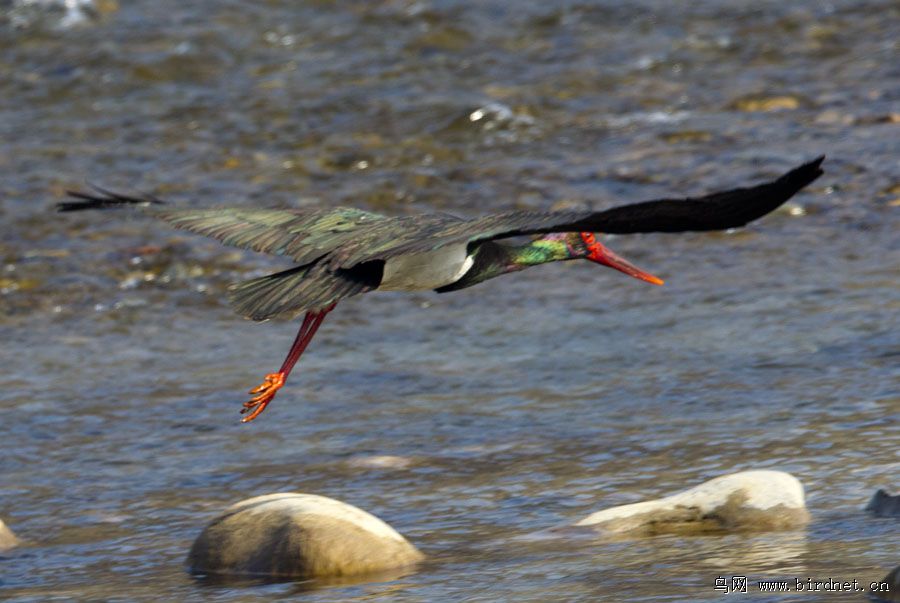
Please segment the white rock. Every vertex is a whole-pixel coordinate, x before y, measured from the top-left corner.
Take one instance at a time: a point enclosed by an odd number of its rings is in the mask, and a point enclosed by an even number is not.
[[[4,522],[0,518],[0,551],[10,549],[18,545],[20,542],[13,532],[8,528]]]
[[[769,530],[786,529],[804,525],[810,518],[805,506],[803,487],[794,476],[780,471],[758,470],[741,472],[718,477],[685,491],[656,500],[615,507],[597,512],[574,524],[576,526],[588,526],[606,533],[640,532],[644,533],[716,530]]]
[[[209,524],[195,541],[188,556],[188,564],[192,572],[251,576],[320,577],[349,576],[376,572],[412,565],[425,557],[404,538],[386,523],[367,512],[337,500],[311,494],[279,493],[247,499],[232,506]]]

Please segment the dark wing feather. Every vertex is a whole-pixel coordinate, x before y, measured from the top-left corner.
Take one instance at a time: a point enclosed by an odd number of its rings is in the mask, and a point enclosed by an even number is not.
[[[308,264],[353,240],[358,233],[380,222],[394,220],[381,215],[353,208],[271,209],[256,209],[229,207],[196,209],[174,209],[166,207],[162,200],[146,195],[125,195],[94,186],[92,192],[68,191],[68,196],[76,200],[58,203],[56,208],[61,212],[132,207],[164,220],[177,228],[215,238],[228,245],[291,258],[299,265]]]
[[[519,211],[494,215],[467,221],[439,221],[429,224],[424,236],[395,239],[391,245],[348,253],[343,248],[333,256],[332,264],[348,268],[358,263],[378,259],[384,260],[403,254],[425,252],[450,244],[462,242],[470,243],[516,236],[564,232],[632,233],[701,231],[718,230],[740,227],[771,212],[823,173],[820,166],[824,156],[788,172],[776,180],[758,186],[734,189],[697,198],[653,200],[600,211],[525,212]]]
[[[291,258],[299,264],[305,265],[342,246],[357,237],[358,233],[388,218],[380,215],[352,208],[304,209],[249,209],[229,208],[195,209],[155,209],[150,212],[177,228],[212,237],[228,245]]]
[[[418,214],[420,215],[398,217],[382,221],[363,231],[359,231],[355,237],[329,256],[329,264],[333,269],[350,268],[368,261],[386,259],[403,253],[405,249],[423,247],[430,249],[429,241],[437,241],[449,231],[455,228],[465,229],[472,222],[447,214]],[[442,245],[434,245],[435,249]]]
[[[252,320],[261,321],[273,318],[291,318],[303,312],[321,310],[344,298],[369,291],[377,287],[381,279],[381,265],[362,266],[352,270],[331,271],[323,261],[242,282],[231,286],[229,290],[229,299],[236,312]]]
[[[722,230],[741,227],[771,212],[824,173],[821,167],[823,156],[792,170],[775,180],[758,186],[728,190],[693,199],[668,199],[644,202],[613,208],[599,212],[565,227],[571,227],[576,231],[587,231],[617,234],[644,232],[674,232]]]
[[[378,262],[348,270],[337,268],[332,271],[322,259],[356,238],[373,226],[394,219],[352,208],[304,209],[252,209],[238,208],[170,209],[161,200],[148,196],[125,195],[95,187],[91,192],[69,191],[69,196],[76,200],[57,204],[58,210],[62,212],[133,207],[163,220],[178,228],[218,239],[225,244],[293,258],[300,266],[281,272],[234,285],[230,291],[230,298],[237,312],[255,320],[292,316],[305,311],[320,310],[339,300],[377,287],[381,279],[383,264]]]

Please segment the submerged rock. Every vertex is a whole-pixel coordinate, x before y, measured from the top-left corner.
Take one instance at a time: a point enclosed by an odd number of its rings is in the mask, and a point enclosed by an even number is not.
[[[750,96],[737,99],[732,103],[732,107],[740,111],[749,112],[769,112],[781,110],[791,110],[798,109],[802,103],[801,99],[795,96],[783,95],[785,96]]]
[[[10,529],[5,524],[1,518],[0,520],[0,551],[12,548],[18,545],[20,541]]]
[[[869,595],[869,600],[874,601],[888,603],[900,603],[900,565],[893,570],[878,583],[874,583],[870,586]]]
[[[896,495],[890,495],[884,489],[879,489],[874,495],[866,507],[865,510],[879,517],[900,517],[900,494]]]
[[[589,526],[602,532],[612,534],[634,532],[648,534],[663,532],[697,532],[713,530],[746,530],[759,531],[789,529],[804,525],[810,520],[805,505],[803,487],[794,476],[780,471],[758,470],[741,472],[718,477],[685,491],[656,500],[615,507],[597,512],[578,522],[574,526]]]
[[[425,557],[402,536],[387,524],[369,513],[340,501],[316,495],[296,493],[280,493],[251,498],[233,505],[208,525],[195,541],[188,556],[189,569],[195,573],[303,578],[347,576],[379,572],[389,569],[412,565]]]
[[[373,455],[371,456],[361,456],[350,459],[348,463],[351,467],[360,468],[391,469],[406,469],[413,465],[413,459],[409,457],[396,456],[392,455]]]

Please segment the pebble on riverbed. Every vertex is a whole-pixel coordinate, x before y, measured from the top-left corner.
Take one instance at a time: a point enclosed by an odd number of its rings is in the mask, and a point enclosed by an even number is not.
[[[231,506],[209,524],[195,541],[188,556],[188,564],[191,572],[243,576],[262,576],[304,578],[348,576],[371,573],[412,565],[425,558],[419,551],[385,522],[362,510],[340,501],[316,495],[296,493],[278,493],[248,499]]]
[[[656,500],[615,507],[597,512],[573,525],[587,526],[607,534],[631,533],[652,534],[663,532],[689,533],[716,530],[757,531],[789,529],[805,525],[810,519],[805,506],[803,486],[795,477],[787,473],[769,470],[757,470],[724,475],[705,482],[688,490]]]
[[[1,518],[0,520],[0,551],[11,549],[19,544],[19,540],[11,530],[5,524]]]

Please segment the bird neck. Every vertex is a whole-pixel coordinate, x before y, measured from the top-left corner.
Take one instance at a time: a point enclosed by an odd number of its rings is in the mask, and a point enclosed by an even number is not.
[[[565,235],[553,234],[530,241],[520,245],[494,241],[485,241],[473,250],[473,265],[461,279],[447,286],[437,289],[438,292],[452,291],[468,287],[501,275],[523,270],[529,267],[551,262],[577,259],[584,256],[583,251],[571,237],[571,233]]]
[[[579,256],[567,238],[556,235],[551,235],[535,239],[523,245],[504,245],[507,252],[507,272],[516,271],[545,263],[575,259]]]

